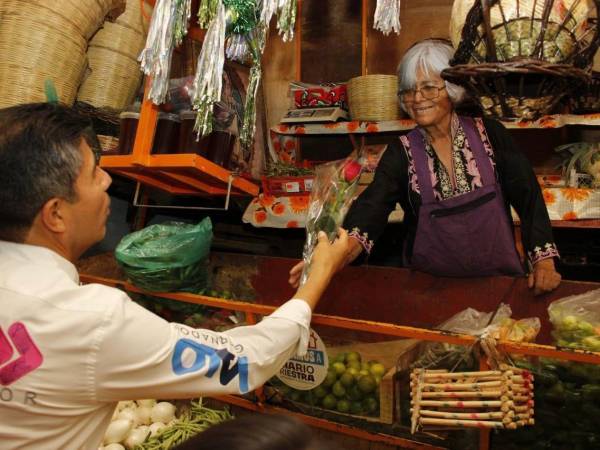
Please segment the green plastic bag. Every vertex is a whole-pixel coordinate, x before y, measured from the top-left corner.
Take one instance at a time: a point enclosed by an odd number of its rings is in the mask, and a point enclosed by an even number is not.
[[[151,291],[197,291],[207,287],[208,275],[208,258],[213,237],[212,226],[209,216],[196,225],[177,222],[170,222],[150,226],[126,236],[119,243],[115,251],[115,258],[133,284],[143,289]]]

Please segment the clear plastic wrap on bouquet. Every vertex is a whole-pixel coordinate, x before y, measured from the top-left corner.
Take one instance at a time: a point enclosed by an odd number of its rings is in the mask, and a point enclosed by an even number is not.
[[[308,276],[312,254],[318,240],[317,236],[319,231],[324,231],[331,242],[335,239],[338,229],[342,224],[352,202],[356,196],[358,181],[363,168],[362,159],[348,157],[348,158],[323,164],[317,167],[309,201],[306,225],[307,236],[303,251],[304,269],[301,277],[300,284],[304,284]]]

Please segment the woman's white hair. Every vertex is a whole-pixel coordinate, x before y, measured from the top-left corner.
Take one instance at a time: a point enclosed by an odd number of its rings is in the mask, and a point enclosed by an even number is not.
[[[454,53],[453,47],[445,41],[440,39],[429,39],[420,42],[412,46],[405,54],[399,64],[397,69],[398,83],[398,92],[409,89],[413,89],[416,84],[416,75],[419,70],[423,72],[426,76],[437,75],[439,76],[443,70],[449,67],[449,63]],[[453,105],[457,105],[464,99],[465,93],[465,89],[458,85],[445,81],[446,90]],[[406,113],[406,107],[400,99],[400,105]]]

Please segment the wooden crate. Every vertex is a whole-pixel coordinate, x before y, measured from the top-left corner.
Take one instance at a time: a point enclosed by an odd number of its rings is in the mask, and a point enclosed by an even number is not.
[[[380,385],[380,396],[379,400],[380,408],[380,412],[379,417],[363,416],[358,416],[350,414],[335,412],[337,414],[345,415],[359,418],[369,421],[391,424],[395,422],[399,414],[399,396],[397,390],[397,377],[398,371],[408,367],[411,362],[416,358],[418,345],[420,341],[413,339],[402,339],[398,340],[373,343],[359,343],[348,345],[329,348],[328,353],[332,359],[340,353],[354,351],[360,353],[363,360],[376,360],[383,364],[386,369],[386,373],[382,378]]]

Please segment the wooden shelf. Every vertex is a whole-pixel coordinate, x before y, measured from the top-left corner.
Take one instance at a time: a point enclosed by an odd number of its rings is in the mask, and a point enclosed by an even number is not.
[[[579,220],[552,220],[550,221],[553,228],[571,228],[582,229],[586,228],[591,229],[600,229],[600,219],[583,219]],[[514,227],[520,227],[520,221],[514,220]]]
[[[158,113],[158,107],[147,99],[149,82],[146,82],[145,102],[143,102],[132,154],[126,155],[102,156],[100,166],[110,172],[129,178],[146,185],[177,195],[227,195],[227,188],[231,178],[231,194],[256,196],[259,191],[259,186],[251,181],[236,175],[230,171],[196,154],[170,154],[152,155],[151,152],[155,131]]]
[[[281,124],[271,127],[271,131],[276,134],[291,135],[300,136],[304,135],[325,134],[361,134],[370,133],[393,132],[411,130],[415,125],[414,121],[410,119],[401,119],[399,120],[375,122],[355,121],[345,121],[332,123],[292,124]],[[503,125],[509,129],[542,129],[559,128],[570,125],[600,126],[600,113],[598,114],[574,115],[573,114],[561,115],[560,114],[545,116],[534,121],[517,120],[515,121],[502,121]]]
[[[234,175],[229,171],[218,165],[200,156],[193,154],[166,154],[164,155],[152,155],[142,158],[129,155],[105,156],[101,158],[100,165],[108,171],[115,173],[176,195],[226,195],[229,176],[233,177],[231,195],[258,195],[259,187],[252,182]]]

